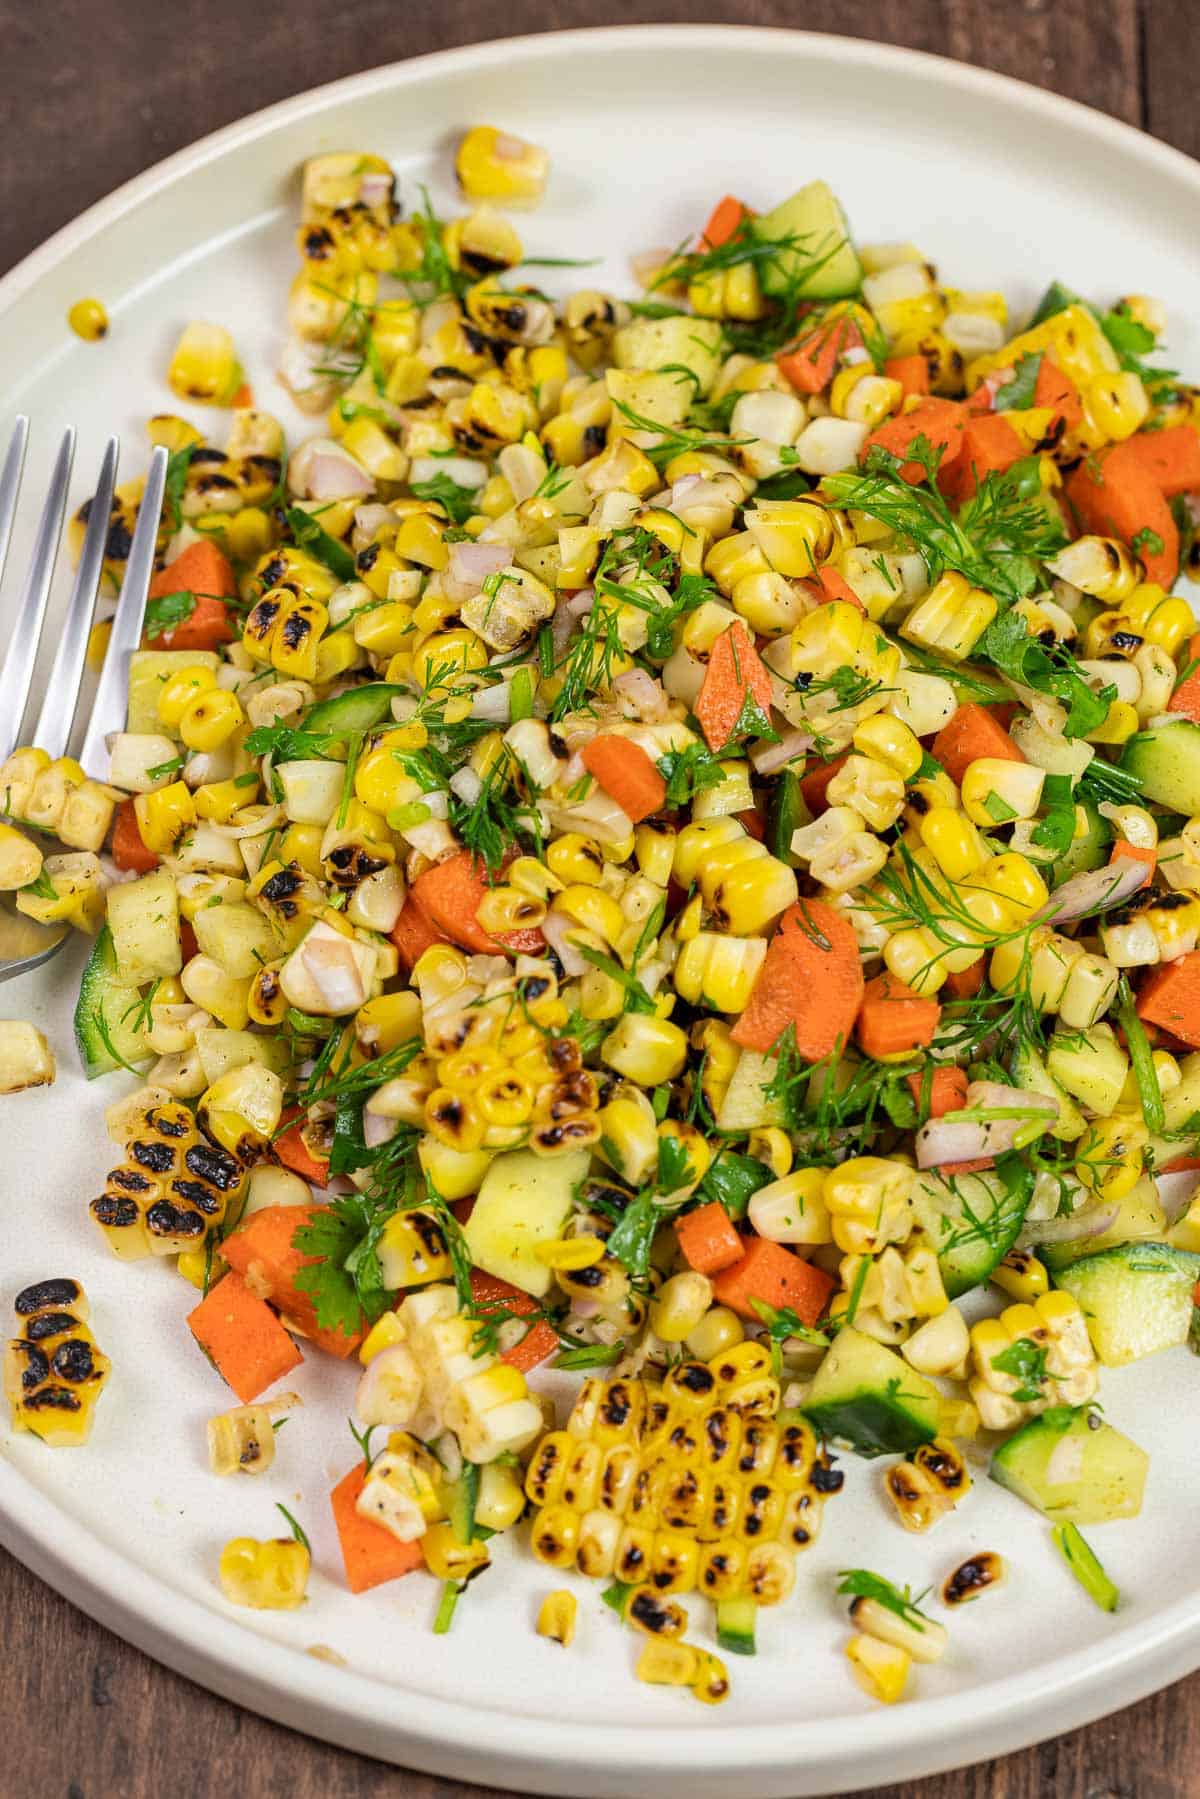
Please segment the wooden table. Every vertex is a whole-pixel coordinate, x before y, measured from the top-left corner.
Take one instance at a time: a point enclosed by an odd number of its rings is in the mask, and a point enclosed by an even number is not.
[[[837,0],[776,0],[627,0],[607,10],[588,0],[422,0],[359,0],[344,8],[299,0],[277,7],[213,0],[187,9],[150,0],[56,0],[56,4],[10,8],[5,25],[4,156],[0,163],[0,269],[6,268],[113,186],[217,126],[308,86],[395,59],[492,36],[609,22],[722,20],[866,35],[973,62],[1085,101],[1200,157],[1200,111],[1194,97],[1199,66],[1190,0],[876,0],[874,7],[853,10]],[[6,1621],[0,1661],[0,1705],[6,1726],[4,1791],[64,1795],[66,1799],[206,1799],[231,1792],[294,1799],[369,1799],[388,1792],[418,1799],[486,1799],[482,1790],[397,1771],[282,1730],[195,1688],[94,1624],[0,1552],[0,1616]],[[919,1784],[922,1799],[1182,1799],[1200,1791],[1200,1675],[1099,1724],[1005,1760]],[[909,1784],[879,1797],[897,1799],[919,1789]]]

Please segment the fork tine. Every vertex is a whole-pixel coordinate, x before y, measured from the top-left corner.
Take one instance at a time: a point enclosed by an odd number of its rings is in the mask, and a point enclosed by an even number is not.
[[[78,698],[91,621],[104,560],[120,445],[118,437],[110,437],[91,506],[84,543],[59,642],[32,741],[55,759],[66,752]]]
[[[0,676],[0,743],[8,754],[16,745],[29,693],[55,562],[66,504],[75,443],[75,431],[68,426],[60,445],[47,497],[41,514],[28,574]]]
[[[110,766],[105,737],[123,728],[127,710],[130,659],[140,642],[164,493],[168,457],[166,449],[160,445],[153,451],[103,669],[80,757],[85,773],[99,780],[107,780]]]
[[[10,438],[2,472],[0,472],[0,576],[2,576],[8,550],[16,509],[28,436],[29,422],[25,415],[18,415]]]

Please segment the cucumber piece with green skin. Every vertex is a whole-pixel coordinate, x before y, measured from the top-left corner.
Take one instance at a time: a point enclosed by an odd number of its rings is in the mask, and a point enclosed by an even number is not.
[[[949,1180],[931,1169],[917,1175],[912,1195],[915,1214],[937,1255],[946,1296],[953,1299],[984,1283],[1018,1237],[1033,1190],[1033,1175],[1017,1157],[1005,1157],[993,1172],[958,1175]]]
[[[312,707],[302,721],[300,728],[308,732],[334,735],[375,728],[390,717],[392,698],[409,691],[400,685],[388,683],[370,683],[352,689]]]
[[[769,821],[769,836],[771,853],[779,860],[791,867],[797,866],[800,860],[791,849],[792,834],[811,820],[801,791],[799,774],[792,770],[784,770],[778,781],[772,799]]]
[[[722,1599],[716,1603],[716,1633],[719,1648],[729,1653],[752,1656],[757,1653],[755,1636],[757,1605],[752,1599]]]
[[[1161,1350],[1185,1344],[1191,1328],[1194,1290],[1200,1275],[1200,1256],[1156,1242],[1134,1242],[1091,1255],[1056,1273],[1053,1284],[1072,1294],[1080,1303],[1097,1356],[1104,1366],[1120,1366]]]
[[[1088,1128],[1087,1120],[1068,1093],[1059,1084],[1049,1072],[1040,1056],[1030,1044],[1019,1044],[1013,1056],[1012,1069],[1014,1084],[1024,1089],[1033,1091],[1054,1099],[1059,1105],[1058,1119],[1048,1133],[1059,1141],[1071,1142],[1082,1136]]]
[[[124,1063],[136,1065],[152,1059],[131,1015],[140,1005],[139,988],[119,982],[112,935],[106,924],[98,934],[82,976],[74,1017],[75,1038],[87,1080],[116,1070]]]
[[[992,1479],[1053,1521],[1093,1524],[1137,1515],[1141,1510],[1149,1457],[1138,1445],[1086,1406],[1053,1408],[1024,1424],[993,1455],[990,1471]]]
[[[752,220],[752,232],[758,242],[779,244],[777,254],[757,264],[761,288],[769,296],[778,297],[797,292],[814,299],[829,299],[853,295],[861,286],[864,271],[850,237],[849,227],[838,200],[824,181],[811,182],[769,213]]]
[[[1192,817],[1200,811],[1200,726],[1185,718],[1134,734],[1125,744],[1119,766],[1139,778],[1143,798]]]
[[[1082,806],[1086,815],[1087,825],[1083,834],[1073,840],[1069,847],[1054,864],[1054,884],[1057,885],[1070,876],[1102,866],[1107,860],[1113,837],[1111,828],[1093,800],[1076,794],[1076,807]]]
[[[896,1353],[850,1326],[843,1326],[819,1367],[802,1410],[809,1423],[824,1437],[844,1440],[863,1456],[908,1452],[936,1436],[940,1415],[940,1397],[933,1385],[909,1367]]]
[[[1118,1246],[1163,1238],[1166,1231],[1166,1220],[1153,1179],[1144,1176],[1118,1203],[1116,1216],[1111,1226],[1102,1235],[1059,1243],[1045,1243],[1038,1248],[1039,1259],[1053,1273]]]
[[[475,1520],[479,1489],[479,1468],[476,1464],[464,1462],[459,1477],[447,1486],[445,1493],[445,1501],[448,1520],[458,1541],[463,1544],[470,1544],[477,1533]]]

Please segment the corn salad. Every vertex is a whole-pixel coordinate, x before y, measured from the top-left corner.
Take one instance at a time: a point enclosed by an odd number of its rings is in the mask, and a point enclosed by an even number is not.
[[[767,212],[725,196],[689,249],[636,260],[643,291],[546,294],[525,276],[527,219],[552,175],[544,148],[480,124],[457,145],[464,210],[442,219],[374,153],[322,153],[305,165],[279,383],[313,429],[291,442],[226,323],[188,322],[165,371],[183,411],[149,419],[148,439],[171,452],[154,583],[107,782],[25,744],[1,768],[0,882],[24,914],[92,937],[75,1023],[88,1077],[132,1069],[141,1084],[108,1107],[115,1165],[89,1210],[95,1251],[175,1258],[192,1335],[239,1402],[208,1422],[213,1473],[257,1473],[288,1457],[276,1386],[306,1356],[357,1362],[356,1443],[330,1502],[354,1592],[424,1568],[442,1584],[432,1628],[444,1633],[503,1531],[569,1584],[543,1595],[537,1632],[570,1646],[585,1578],[638,1636],[637,1678],[718,1704],[732,1687],[726,1662],[682,1635],[707,1600],[723,1653],[754,1654],[757,1610],[784,1602],[850,1453],[887,1459],[877,1481],[899,1526],[923,1533],[973,1498],[972,1466],[1059,1522],[1136,1513],[1146,1457],[1094,1409],[1102,1369],[1193,1338],[1200,1213],[1165,1209],[1157,1179],[1200,1149],[1200,644],[1179,578],[1200,569],[1200,394],[1153,360],[1164,309],[1138,293],[1089,303],[1054,281],[1030,319],[1011,319],[1003,293],[957,290],[909,243],[856,244],[835,195],[818,179]],[[79,1283],[51,1279],[20,1294],[4,1379],[16,1423],[52,1444],[83,1442],[110,1365],[93,1343]],[[892,1703],[947,1640],[906,1589],[849,1569],[851,1672],[873,1698]],[[216,1573],[230,1603],[290,1610],[304,1603],[311,1553],[300,1523],[288,1538],[229,1542]],[[55,1054],[32,1025],[0,1026],[0,1088],[52,1081]],[[142,498],[139,480],[114,495],[105,574],[119,584]],[[948,1606],[1000,1580],[992,1552],[946,1577]],[[542,1365],[584,1375],[565,1414],[540,1388]]]

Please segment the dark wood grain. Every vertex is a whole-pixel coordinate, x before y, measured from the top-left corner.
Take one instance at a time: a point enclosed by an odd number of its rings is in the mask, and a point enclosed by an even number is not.
[[[31,6],[4,0],[0,10],[0,267],[5,269],[89,203],[166,154],[248,111],[319,82],[391,60],[488,37],[606,22],[713,20],[799,27],[871,37],[954,56],[1055,90],[1146,128],[1189,153],[1200,154],[1196,0],[883,0],[851,12],[843,0],[627,0],[617,9],[584,0],[403,0],[356,0],[344,8],[303,0],[282,7],[213,0],[187,7],[158,0],[58,0]],[[0,1552],[0,1712],[7,1724],[0,1792],[82,1799],[215,1799],[233,1792],[266,1799],[372,1799],[386,1793],[413,1799],[489,1799],[484,1790],[407,1773],[301,1738],[205,1693],[109,1635]],[[1104,1722],[1005,1760],[884,1792],[879,1799],[1162,1799],[1193,1799],[1200,1790],[1200,1675]]]

